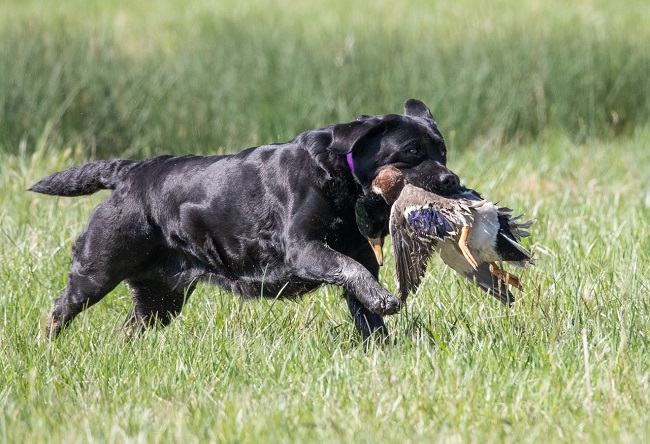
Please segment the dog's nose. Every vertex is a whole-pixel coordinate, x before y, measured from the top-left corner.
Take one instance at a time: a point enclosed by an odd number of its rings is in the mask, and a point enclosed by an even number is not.
[[[460,185],[460,181],[457,175],[452,172],[447,172],[442,174],[440,178],[440,182],[447,192],[453,192],[457,191]]]

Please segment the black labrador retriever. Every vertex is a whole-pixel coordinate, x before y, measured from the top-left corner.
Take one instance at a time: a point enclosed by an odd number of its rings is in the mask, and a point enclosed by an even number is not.
[[[397,313],[401,302],[381,286],[377,280],[379,268],[372,249],[358,230],[354,210],[356,200],[366,192],[379,169],[392,164],[418,185],[449,194],[459,186],[458,177],[446,168],[446,146],[427,105],[412,98],[405,103],[404,115],[362,116],[355,121],[306,132],[287,143],[254,147],[229,156],[164,156],[142,161],[100,160],[51,175],[31,187],[30,191],[59,196],[87,195],[106,188],[115,192],[93,210],[86,228],[74,245],[71,269],[65,292],[54,301],[46,326],[47,337],[53,337],[84,309],[96,303],[124,280],[132,292],[134,308],[126,323],[128,332],[157,324],[165,326],[178,314],[199,280],[206,280],[249,298],[258,297],[287,298],[310,292],[323,283],[341,286],[356,326],[365,339],[378,331],[383,337],[388,333],[381,316]]]

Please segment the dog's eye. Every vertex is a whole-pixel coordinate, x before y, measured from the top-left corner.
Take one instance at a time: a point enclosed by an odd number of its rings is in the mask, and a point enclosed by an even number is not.
[[[416,143],[409,143],[403,150],[411,154],[417,154],[418,152],[418,147]]]

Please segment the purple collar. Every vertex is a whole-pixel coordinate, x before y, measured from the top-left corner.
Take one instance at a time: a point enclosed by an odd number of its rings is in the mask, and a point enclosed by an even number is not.
[[[354,176],[354,167],[352,154],[351,152],[346,155],[346,159],[351,172]]]

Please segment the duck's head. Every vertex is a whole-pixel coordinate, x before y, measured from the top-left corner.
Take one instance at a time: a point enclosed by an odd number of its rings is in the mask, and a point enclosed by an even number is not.
[[[381,195],[388,205],[392,205],[396,201],[405,185],[405,180],[403,174],[398,168],[391,166],[386,166],[380,170],[372,182],[372,192]]]
[[[377,261],[380,266],[383,264],[383,239],[387,231],[388,223],[389,208],[398,198],[405,183],[404,178],[400,170],[392,166],[386,166],[381,169],[371,183],[371,190],[363,196],[357,200],[355,207],[356,221],[360,232],[369,242],[375,254]]]
[[[383,239],[387,230],[388,224],[388,218],[387,205],[381,197],[373,193],[360,197],[355,205],[355,210],[357,226],[360,232],[369,242],[374,252],[376,258],[379,265],[383,265]]]

